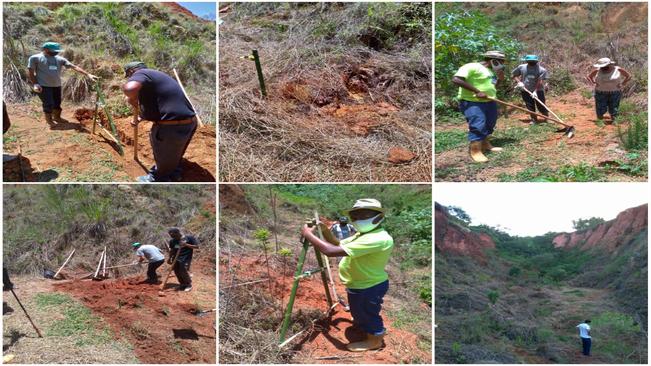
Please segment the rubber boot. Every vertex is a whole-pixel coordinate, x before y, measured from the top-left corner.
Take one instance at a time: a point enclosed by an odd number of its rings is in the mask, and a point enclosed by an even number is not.
[[[68,121],[62,118],[61,115],[62,110],[60,109],[53,109],[52,116],[53,116],[53,120],[58,123],[68,123]]]
[[[347,345],[347,349],[352,352],[361,352],[378,349],[382,347],[384,335],[377,335],[367,334],[367,338],[364,341],[351,343]]]
[[[54,125],[52,113],[44,113],[45,120],[47,124],[51,126]]]
[[[503,151],[503,148],[499,147],[496,147],[491,144],[488,138],[486,138],[486,139],[482,141],[482,151],[485,152],[489,152],[487,151],[494,152],[498,152]]]
[[[488,160],[484,154],[483,155],[482,149],[483,141],[471,141],[470,143],[470,147],[469,149],[471,158],[476,162],[487,162]]]

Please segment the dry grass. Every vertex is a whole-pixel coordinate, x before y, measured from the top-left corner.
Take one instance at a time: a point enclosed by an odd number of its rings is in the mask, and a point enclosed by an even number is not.
[[[258,4],[236,4],[220,29],[220,169],[223,181],[429,181],[431,177],[431,48],[426,44],[410,46],[403,45],[377,51],[359,41],[368,5],[360,4],[326,6],[298,6]],[[259,49],[269,98],[260,98],[254,64],[239,58],[250,53],[251,49]],[[400,146],[418,155],[413,161],[404,165],[393,165],[387,161],[387,152],[393,146]],[[368,115],[349,114],[345,119],[332,112],[347,106],[368,106]],[[397,107],[398,111],[387,116],[373,113],[381,102]],[[351,133],[357,124],[372,124],[367,133]],[[364,78],[359,70],[369,70],[373,77]],[[327,30],[332,26],[336,34]]]
[[[64,81],[63,86],[63,94],[62,96],[64,100],[68,100],[74,103],[82,103],[86,101],[88,97],[92,94],[93,90],[92,82],[84,75],[80,75],[75,73],[70,76]]]

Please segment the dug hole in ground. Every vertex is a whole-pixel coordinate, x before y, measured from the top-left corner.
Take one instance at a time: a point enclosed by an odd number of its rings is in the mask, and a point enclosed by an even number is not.
[[[39,338],[10,292],[3,293],[3,354],[14,356],[12,363],[52,364],[137,363],[211,364],[215,362],[215,296],[216,272],[214,191],[201,186],[141,187],[107,185],[99,186],[22,186],[5,189],[5,208],[21,206],[29,208],[30,215],[5,214],[4,223],[3,261],[15,286],[15,292],[44,337]],[[197,238],[200,248],[194,252],[191,269],[193,288],[190,292],[178,291],[178,281],[172,272],[161,296],[159,284],[145,284],[147,265],[108,268],[131,263],[137,258],[130,244],[136,240],[165,249],[169,238],[165,227],[176,226]],[[99,270],[99,280],[92,279],[100,257],[106,246],[106,278]],[[56,279],[43,278],[43,268],[55,273],[74,249],[75,253]],[[157,270],[161,283],[171,267],[165,263]],[[86,215],[83,207],[96,207],[94,218]],[[38,244],[26,238],[25,234],[47,239]],[[35,232],[30,220],[38,220],[42,223]],[[171,207],[175,208],[173,213],[165,213]]]
[[[260,185],[252,186],[220,185],[220,210],[222,217],[220,228],[220,316],[220,363],[325,363],[364,364],[431,363],[431,307],[421,299],[414,288],[420,281],[431,290],[431,267],[426,265],[401,268],[400,251],[406,251],[410,244],[404,237],[397,237],[393,258],[387,268],[390,279],[390,291],[385,297],[381,314],[387,331],[382,349],[360,353],[349,352],[345,346],[352,341],[359,341],[351,331],[352,317],[341,305],[336,306],[329,317],[324,316],[328,308],[321,275],[317,273],[299,283],[287,338],[304,331],[284,347],[279,349],[279,331],[290,294],[300,250],[299,231],[301,223],[313,213],[314,196],[319,190],[335,188],[312,186],[305,189],[303,198],[296,197],[281,189],[272,188],[276,203],[279,252],[274,249],[272,210],[268,200],[271,187]],[[347,302],[346,290],[339,280],[337,261],[331,258],[331,266],[338,296]],[[303,271],[318,268],[313,248],[309,248]],[[267,253],[263,250],[259,237],[261,230],[268,234]],[[431,248],[423,262],[431,263]],[[323,223],[333,224],[331,220],[322,216]]]

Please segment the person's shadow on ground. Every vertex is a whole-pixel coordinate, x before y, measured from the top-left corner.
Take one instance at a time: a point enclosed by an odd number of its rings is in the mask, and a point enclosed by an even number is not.
[[[19,339],[28,335],[17,330],[11,330],[8,337],[4,337],[9,339],[9,343],[5,344],[3,344],[3,352],[7,351],[17,343]]]

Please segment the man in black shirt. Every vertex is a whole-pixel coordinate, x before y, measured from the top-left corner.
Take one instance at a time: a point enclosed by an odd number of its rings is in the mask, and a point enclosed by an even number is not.
[[[154,123],[150,133],[150,141],[154,155],[155,165],[146,176],[137,177],[139,182],[160,182],[180,180],[181,176],[180,162],[197,127],[196,114],[177,81],[165,73],[147,68],[143,62],[132,62],[124,65],[125,75],[129,80],[123,86],[123,91],[128,101],[136,110],[141,110],[137,121],[131,123],[136,124],[143,119]]]
[[[198,249],[199,245],[198,241],[192,235],[182,235],[180,229],[176,228],[168,228],[168,233],[172,239],[169,242],[170,258],[167,260],[170,265],[178,250],[180,250],[176,263],[174,266],[174,272],[179,282],[180,286],[179,290],[184,291],[192,291],[192,279],[189,274],[189,270],[191,263],[194,249]]]

